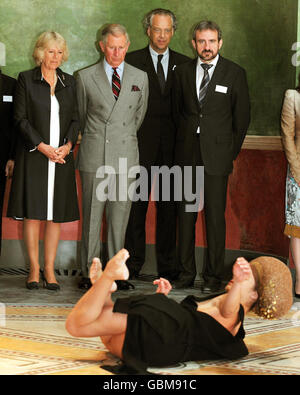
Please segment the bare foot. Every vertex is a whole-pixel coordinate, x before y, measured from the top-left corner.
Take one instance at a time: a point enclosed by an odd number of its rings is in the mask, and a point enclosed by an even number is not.
[[[110,260],[107,264],[105,268],[105,272],[107,276],[111,277],[114,280],[127,280],[129,277],[129,272],[127,267],[125,263],[128,258],[129,258],[129,254],[127,250],[126,249],[122,249],[112,258]]]
[[[102,266],[101,262],[99,258],[94,258],[92,264],[90,268],[89,274],[92,285],[93,284],[100,278],[103,272],[102,270]],[[115,292],[117,289],[117,285],[114,281],[113,283],[110,292]]]
[[[101,277],[102,271],[102,266],[101,262],[99,258],[94,258],[91,266],[89,272],[89,276],[92,284],[93,284]]]

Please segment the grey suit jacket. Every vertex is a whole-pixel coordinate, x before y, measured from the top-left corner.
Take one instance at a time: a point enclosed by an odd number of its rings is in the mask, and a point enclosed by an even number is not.
[[[125,62],[119,98],[115,101],[112,90],[103,66],[103,60],[95,65],[80,71],[77,78],[77,94],[82,137],[77,160],[77,166],[79,170],[87,172],[96,172],[99,167],[104,165],[112,167],[117,174],[126,172],[125,168],[119,169],[119,158],[127,158],[127,169],[139,164],[139,158],[137,136],[137,132],[140,127],[146,113],[148,98],[148,78],[146,73],[130,65]]]

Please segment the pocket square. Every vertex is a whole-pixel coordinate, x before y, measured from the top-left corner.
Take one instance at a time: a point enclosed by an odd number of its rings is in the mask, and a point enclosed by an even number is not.
[[[140,88],[138,86],[134,85],[132,85],[132,87],[131,91],[140,91]]]

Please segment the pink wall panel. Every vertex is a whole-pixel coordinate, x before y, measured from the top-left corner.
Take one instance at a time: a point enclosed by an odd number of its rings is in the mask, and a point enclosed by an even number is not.
[[[244,149],[240,154],[235,163],[234,170],[229,179],[228,196],[226,215],[227,221],[227,230],[226,249],[243,249],[284,256],[288,256],[288,239],[283,235],[284,223],[284,204],[286,165],[285,157],[283,151],[272,151],[250,150]],[[22,222],[3,217],[3,239],[22,239]],[[62,224],[61,240],[81,240],[81,221],[70,223]],[[147,236],[147,243],[155,244],[155,203],[150,201],[146,222]],[[196,229],[196,246],[205,246],[205,230],[203,213],[199,213]],[[6,212],[10,185],[9,181],[6,190],[4,206],[4,215]],[[81,202],[80,183],[80,178],[77,172],[79,202]],[[40,232],[42,237],[43,227]]]

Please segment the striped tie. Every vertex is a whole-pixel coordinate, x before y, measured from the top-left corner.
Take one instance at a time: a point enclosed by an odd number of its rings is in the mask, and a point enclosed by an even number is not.
[[[115,100],[117,100],[119,96],[120,92],[121,86],[120,78],[117,72],[117,68],[113,68],[114,73],[113,71],[112,82],[112,88],[113,94],[115,98]]]
[[[203,63],[201,65],[204,70],[204,75],[201,84],[199,92],[199,102],[201,106],[203,100],[204,100],[208,86],[210,80],[208,70],[214,65]]]

